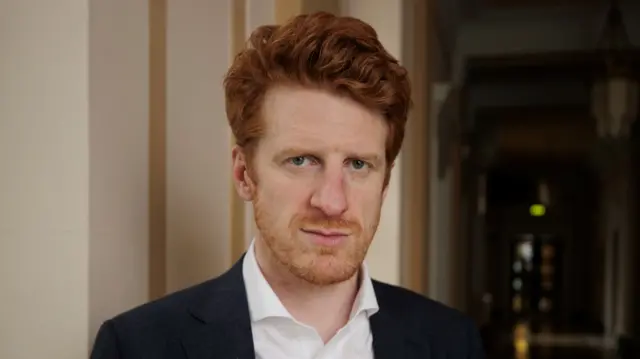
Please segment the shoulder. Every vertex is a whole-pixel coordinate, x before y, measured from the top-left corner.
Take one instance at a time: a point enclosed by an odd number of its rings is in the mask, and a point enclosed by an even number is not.
[[[155,333],[168,335],[173,331],[178,331],[185,325],[194,319],[191,315],[189,310],[193,303],[207,293],[211,287],[215,285],[216,280],[215,279],[177,291],[160,298],[130,309],[108,320],[119,333]]]
[[[212,313],[216,313],[218,309],[215,304],[222,298],[232,298],[227,301],[236,300],[244,295],[244,284],[242,276],[242,260],[239,260],[228,270],[217,277],[174,292],[163,297],[133,308],[116,316],[109,320],[115,328],[125,331],[135,331],[147,329],[152,332],[164,331],[165,332],[184,329],[184,325],[192,325]]]
[[[95,338],[91,359],[116,358],[136,358],[141,357],[170,358],[175,350],[181,351],[181,345],[176,345],[190,335],[198,335],[206,323],[215,323],[229,313],[234,313],[235,317],[240,317],[247,309],[243,307],[245,293],[242,275],[242,259],[226,272],[215,278],[173,293],[128,310],[103,322]]]
[[[406,320],[413,321],[428,318],[425,324],[440,327],[444,325],[454,325],[469,324],[470,319],[465,315],[459,311],[444,304],[429,298],[405,288],[373,280],[374,287],[378,301],[388,309],[394,311],[394,314]]]
[[[465,314],[444,304],[402,287],[374,281],[374,286],[381,309],[389,311],[391,315],[399,320],[405,329],[418,339],[422,340],[426,339],[431,343],[435,343],[439,347],[449,352],[452,348],[461,347],[467,350],[481,352],[481,346],[479,334],[475,322]],[[475,358],[480,356],[469,356]]]
[[[178,346],[174,345],[184,333],[189,332],[200,324],[198,320],[191,312],[191,308],[200,298],[210,296],[211,288],[216,286],[216,278],[209,281],[178,291],[161,298],[130,309],[103,322],[96,335],[91,358],[109,358],[134,357],[151,355],[152,357],[163,358]]]

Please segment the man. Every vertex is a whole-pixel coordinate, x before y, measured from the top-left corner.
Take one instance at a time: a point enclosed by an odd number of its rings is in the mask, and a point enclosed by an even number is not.
[[[257,29],[250,38],[250,46],[237,56],[225,79],[227,116],[238,144],[233,151],[233,175],[239,196],[253,203],[258,234],[244,257],[222,276],[133,310],[102,324],[92,354],[93,359],[174,358],[203,359],[251,358],[280,359],[342,358],[383,359],[420,358],[481,359],[483,355],[478,335],[471,321],[454,311],[407,290],[371,280],[363,260],[376,231],[393,164],[401,146],[410,103],[410,89],[406,70],[382,47],[373,28],[359,20],[322,13],[298,16],[283,26],[267,26]]]

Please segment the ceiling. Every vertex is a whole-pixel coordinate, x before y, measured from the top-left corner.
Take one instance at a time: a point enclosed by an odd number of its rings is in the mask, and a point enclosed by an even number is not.
[[[573,6],[592,5],[605,4],[607,0],[481,0],[482,4],[488,7],[536,7],[559,6]]]

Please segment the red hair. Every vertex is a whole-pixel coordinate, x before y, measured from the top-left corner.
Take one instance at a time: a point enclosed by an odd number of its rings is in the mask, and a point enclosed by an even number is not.
[[[286,84],[320,88],[349,97],[369,109],[381,114],[386,120],[389,130],[386,146],[386,159],[389,164],[393,162],[399,153],[403,140],[405,127],[411,102],[410,85],[406,70],[381,44],[374,29],[365,22],[349,17],[339,17],[329,13],[320,12],[312,14],[297,16],[282,26],[261,26],[251,34],[247,47],[236,56],[224,80],[227,118],[238,145],[250,152],[264,130],[260,114],[266,92],[275,85]]]

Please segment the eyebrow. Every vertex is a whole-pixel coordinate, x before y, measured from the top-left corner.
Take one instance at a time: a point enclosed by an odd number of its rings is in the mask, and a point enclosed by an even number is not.
[[[312,155],[314,154],[309,151],[301,148],[287,148],[276,152],[274,158],[279,161],[293,157],[307,155]]]
[[[291,157],[310,155],[308,156],[322,157],[315,151],[309,150],[302,148],[288,148],[277,152],[274,158],[278,161],[282,161]],[[382,159],[378,154],[372,153],[356,153],[352,152],[347,154],[347,158],[359,159],[371,163],[375,167],[381,166],[384,163]]]

